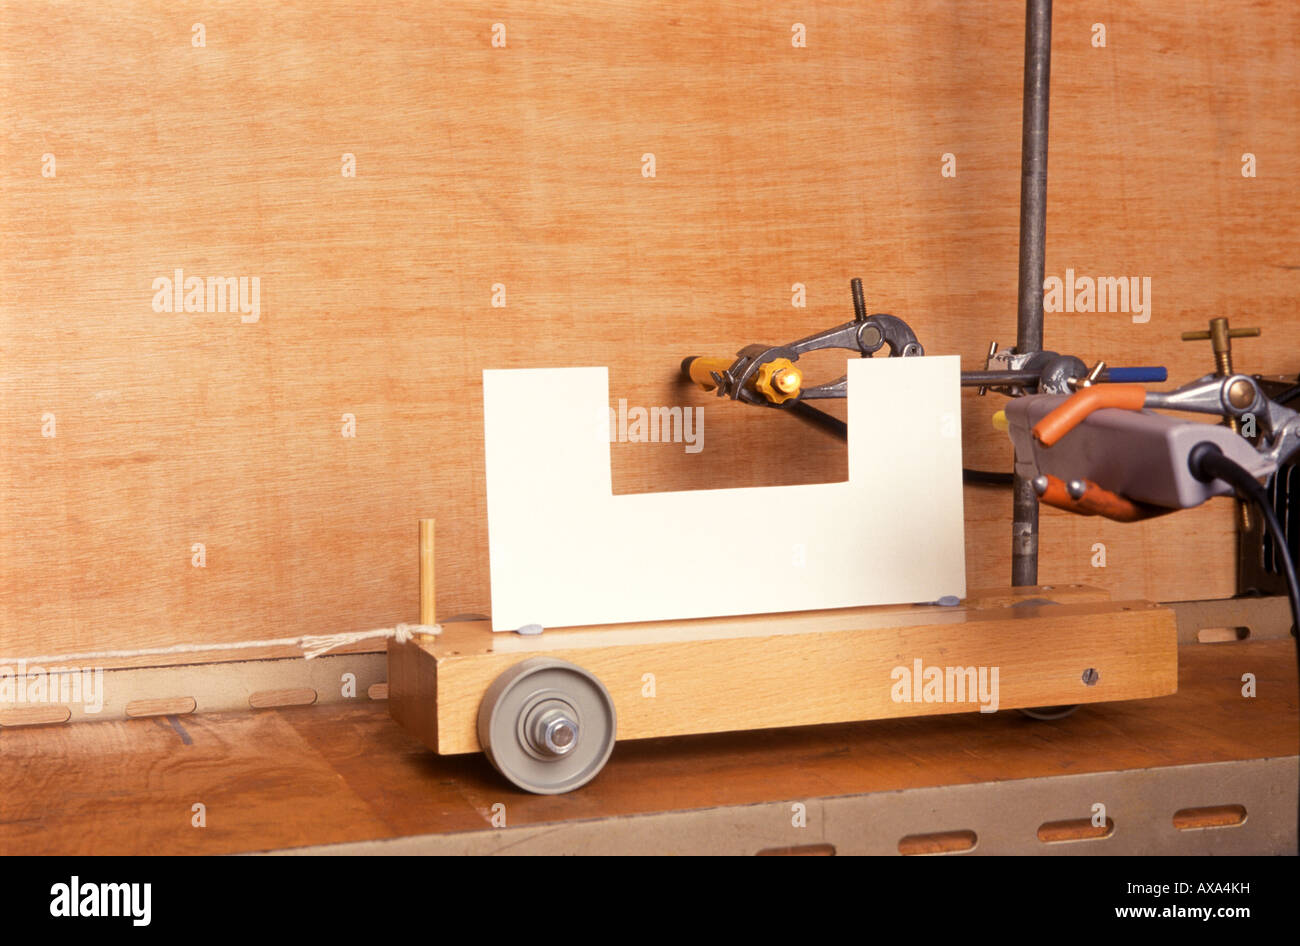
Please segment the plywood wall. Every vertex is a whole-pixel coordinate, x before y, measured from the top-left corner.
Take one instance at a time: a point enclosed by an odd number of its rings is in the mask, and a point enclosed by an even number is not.
[[[15,653],[242,639],[371,627],[416,618],[415,519],[437,516],[440,614],[488,608],[480,370],[490,367],[609,365],[614,403],[705,406],[704,450],[688,454],[681,444],[615,444],[616,488],[625,491],[812,482],[844,476],[843,447],[785,417],[693,393],[676,379],[684,354],[729,354],[750,341],[787,341],[850,317],[849,277],[863,276],[870,308],[906,317],[931,353],[957,353],[976,368],[990,340],[1014,343],[1024,5],[1006,0],[827,2],[334,2],[2,3],[0,19],[0,650]],[[1047,347],[1116,363],[1166,363],[1176,379],[1205,372],[1209,346],[1179,344],[1178,333],[1222,314],[1265,333],[1239,345],[1239,365],[1259,372],[1300,372],[1292,310],[1300,297],[1299,8],[1288,0],[1255,3],[1059,2],[1053,44],[1047,272],[1152,277],[1151,320],[1136,325],[1127,314],[1048,316]],[[1226,503],[1136,527],[1045,514],[1041,579],[1105,584],[1121,595],[1173,599],[1233,593],[1231,512]],[[184,274],[260,278],[260,314],[154,312],[155,278]],[[1008,582],[1010,501],[1006,490],[967,489],[970,586]],[[969,465],[1009,469],[1010,449],[988,424],[998,399],[967,395],[963,424]],[[1107,545],[1107,568],[1090,567],[1095,542]],[[1256,154],[1257,177],[1241,176],[1243,152]],[[943,154],[956,155],[957,177],[940,176]],[[807,286],[806,308],[791,306],[793,283]],[[1092,46],[1093,23],[1106,25],[1106,48]],[[806,26],[807,47],[792,46],[793,24]],[[493,284],[505,285],[506,307],[493,308]],[[642,176],[644,154],[655,154],[655,178]]]

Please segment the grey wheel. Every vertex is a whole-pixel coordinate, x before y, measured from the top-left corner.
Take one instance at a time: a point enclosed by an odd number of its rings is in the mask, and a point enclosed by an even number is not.
[[[1080,708],[1080,704],[1072,704],[1049,707],[1027,708],[1020,708],[1019,712],[1028,717],[1042,721],[1049,721],[1061,719],[1070,716]]]
[[[1080,703],[1054,706],[1027,708],[1020,708],[1018,712],[1032,719],[1043,721],[1052,721],[1068,717],[1080,708]],[[1042,598],[1033,598],[1014,603],[1011,607],[1046,605],[1060,605],[1057,602]]]
[[[479,708],[477,727],[480,744],[494,767],[519,788],[538,794],[557,794],[572,791],[588,783],[601,771],[613,749],[616,732],[616,714],[610,694],[595,676],[573,664],[549,657],[529,658],[503,672],[486,691]]]

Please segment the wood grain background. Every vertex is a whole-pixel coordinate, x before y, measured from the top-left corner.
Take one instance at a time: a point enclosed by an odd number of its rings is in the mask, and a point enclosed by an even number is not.
[[[417,617],[416,518],[438,517],[439,614],[488,609],[480,370],[490,367],[609,365],[612,397],[637,405],[705,405],[704,451],[688,455],[679,444],[618,444],[612,448],[619,491],[816,482],[845,476],[843,447],[781,415],[714,400],[678,383],[679,359],[796,338],[850,317],[849,277],[863,276],[870,308],[907,318],[931,353],[957,353],[976,368],[990,340],[1014,344],[1024,4],[1002,0],[910,2],[422,2],[176,5],[119,1],[90,4],[3,2],[0,14],[0,646],[8,654],[255,638],[378,626]],[[1047,347],[1118,364],[1166,363],[1179,381],[1208,371],[1209,344],[1181,345],[1177,334],[1221,314],[1265,332],[1237,346],[1238,366],[1265,372],[1300,372],[1291,319],[1300,288],[1297,244],[1300,8],[1287,0],[1254,3],[1060,2],[1053,41],[1047,272],[1152,277],[1152,319],[1139,326],[1122,314],[1048,316]],[[1045,513],[1041,580],[1085,582],[1156,600],[1233,593],[1232,509],[1225,503],[1135,527]],[[232,313],[154,313],[152,281],[179,268],[188,275],[260,277],[261,321],[247,325]],[[1009,581],[1009,491],[967,489],[969,585]],[[967,465],[1008,470],[1010,445],[988,425],[999,398],[964,400]],[[791,47],[791,24],[807,25],[808,48]],[[1090,567],[1094,542],[1107,544],[1107,568]],[[957,178],[940,177],[941,155],[956,154]],[[1257,155],[1258,178],[1241,176],[1242,153]],[[492,24],[506,25],[507,48],[491,48]],[[807,285],[807,308],[791,307],[794,282]],[[191,545],[206,545],[207,568],[191,567]],[[1107,27],[1107,48],[1090,46],[1094,22]],[[491,307],[492,284],[507,286],[507,307]],[[343,153],[356,155],[356,178],[341,176]],[[644,153],[656,154],[657,177],[641,176]],[[340,436],[345,413],[356,415],[356,438]],[[57,176],[42,177],[43,154],[56,155]],[[204,23],[206,47],[191,45],[193,23]],[[55,414],[57,437],[42,437],[44,414]]]

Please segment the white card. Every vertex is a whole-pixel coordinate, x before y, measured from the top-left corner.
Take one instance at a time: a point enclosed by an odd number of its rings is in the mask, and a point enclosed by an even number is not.
[[[706,490],[613,496],[607,368],[484,370],[485,439],[493,630],[513,630],[528,624],[557,627],[932,601],[946,595],[965,596],[959,359],[949,355],[848,361],[848,481],[828,484]],[[771,439],[779,444],[784,427],[799,421],[771,413]],[[705,413],[766,409],[718,400]]]

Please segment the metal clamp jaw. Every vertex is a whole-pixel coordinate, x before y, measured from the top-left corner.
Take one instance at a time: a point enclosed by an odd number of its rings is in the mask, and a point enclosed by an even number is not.
[[[847,376],[818,385],[804,386],[802,374],[794,365],[805,353],[828,349],[843,349],[867,358],[886,347],[890,357],[915,357],[924,355],[924,350],[911,328],[903,319],[887,314],[867,314],[860,278],[852,280],[855,315],[854,320],[785,345],[769,346],[754,344],[741,349],[734,361],[724,366],[720,359],[693,357],[683,361],[683,373],[703,388],[745,403],[776,407],[791,399],[804,400],[842,398],[847,396]],[[771,366],[778,366],[774,373]]]
[[[1241,374],[1233,374],[1226,377],[1207,375],[1172,392],[1152,392],[1147,395],[1146,406],[1158,408],[1216,414],[1240,421],[1254,417],[1256,433],[1254,438],[1257,450],[1276,465],[1284,463],[1300,450],[1300,414],[1270,399],[1255,378]]]
[[[1256,380],[1242,373],[1225,376],[1207,375],[1179,388],[1166,392],[1148,392],[1139,385],[1121,384],[1089,387],[1080,391],[1041,420],[1034,428],[1033,436],[1046,446],[1051,446],[1096,410],[1111,407],[1135,410],[1146,408],[1202,413],[1240,420],[1254,417],[1257,433],[1256,449],[1276,465],[1285,462],[1300,449],[1300,414],[1268,398]]]
[[[747,345],[733,359],[691,356],[681,361],[682,373],[701,388],[738,401],[768,407],[785,407],[838,433],[843,423],[805,402],[847,397],[846,375],[819,385],[805,385],[803,373],[796,365],[801,356],[817,350],[838,349],[869,357],[886,348],[890,357],[920,357],[926,352],[908,322],[886,313],[867,314],[861,278],[851,279],[854,320],[785,345]],[[999,352],[995,342],[990,348],[983,371],[962,371],[961,385],[979,387],[981,395],[989,389],[1013,398],[1032,393],[1067,394],[1079,383],[1132,381],[1137,382],[1163,381],[1167,374],[1162,366],[1107,368],[1102,362],[1090,372],[1081,358],[1049,351],[1021,353],[1011,350]]]
[[[863,357],[870,357],[887,346],[891,357],[921,357],[925,352],[912,330],[903,319],[887,314],[873,314],[815,334],[786,345],[767,347],[760,345],[747,346],[739,352],[737,360],[727,372],[729,383],[727,392],[732,398],[758,404],[771,403],[750,384],[762,365],[784,358],[793,363],[809,352],[828,349],[840,349],[857,352]],[[797,396],[802,400],[844,398],[847,394],[847,376],[841,376],[835,380],[814,386],[801,386]]]
[[[963,384],[969,386],[985,375],[989,379],[988,384],[981,384],[979,390],[981,397],[987,389],[1011,397],[1019,397],[1032,392],[1053,394],[1068,393],[1071,389],[1071,383],[1087,374],[1087,366],[1080,358],[1051,351],[1018,352],[1013,349],[997,350],[996,342],[991,345],[986,361],[986,369],[983,376],[977,372],[963,372]]]
[[[1147,409],[1182,411],[1218,416],[1234,423],[1229,437],[1233,445],[1243,440],[1242,453],[1255,452],[1256,459],[1250,469],[1255,476],[1267,475],[1300,451],[1300,414],[1269,398],[1257,380],[1241,374],[1208,375],[1172,391],[1148,392],[1137,383],[1086,386],[1042,416],[1028,433],[1040,448],[1052,448],[1095,413],[1106,409],[1141,412]],[[1062,482],[1040,469],[1041,474],[1032,481],[1041,501],[1069,511],[1127,521],[1163,514],[1177,507],[1196,504],[1206,497],[1170,504],[1162,499],[1159,506],[1140,502],[1084,478]],[[1142,490],[1132,490],[1139,495],[1162,492],[1155,485],[1174,482],[1175,471],[1186,467],[1190,445],[1208,439],[1208,432],[1222,429],[1210,427],[1190,438],[1168,435],[1169,427],[1201,427],[1190,423],[1161,417],[1161,425],[1150,428],[1153,446],[1152,469],[1158,481],[1142,481]],[[1134,449],[1134,431],[1149,429],[1099,415],[1100,429],[1111,431],[1121,449]],[[1076,445],[1072,457],[1084,467],[1096,456],[1109,474],[1126,480],[1125,468],[1142,462],[1140,455],[1128,460],[1108,462],[1091,450],[1080,456]],[[1161,448],[1175,449],[1172,459],[1159,460]],[[1131,471],[1127,475],[1128,486],[1135,486]],[[1182,497],[1184,490],[1172,490]]]

